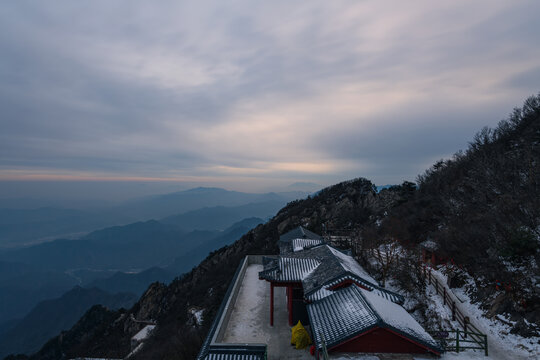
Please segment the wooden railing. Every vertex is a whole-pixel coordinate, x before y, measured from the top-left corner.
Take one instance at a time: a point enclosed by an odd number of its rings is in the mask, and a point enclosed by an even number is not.
[[[476,350],[483,350],[485,355],[488,356],[487,335],[469,331],[463,331],[458,329],[456,330],[441,330],[434,332],[430,332],[433,338],[439,342],[445,351],[454,351],[458,353],[461,351],[469,349]]]
[[[439,281],[436,277],[432,275],[432,269],[425,266],[423,268],[422,274],[426,283],[433,286],[437,294],[443,298],[443,304],[451,309],[452,320],[457,322],[463,329],[463,331],[457,330],[446,331],[449,332],[453,332],[457,331],[455,339],[456,344],[455,347],[459,353],[459,348],[464,349],[466,348],[462,346],[460,348],[460,341],[465,342],[470,342],[474,343],[479,347],[466,347],[472,349],[481,349],[485,351],[485,355],[488,355],[487,335],[483,334],[478,328],[471,323],[470,319],[461,312],[457,306],[454,298],[449,293],[445,285]],[[459,339],[461,335],[462,340]]]

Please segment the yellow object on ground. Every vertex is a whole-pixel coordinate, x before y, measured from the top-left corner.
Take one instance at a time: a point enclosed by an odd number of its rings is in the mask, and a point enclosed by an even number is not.
[[[292,334],[291,339],[291,344],[296,346],[296,349],[303,349],[310,345],[312,343],[310,337],[308,333],[299,320],[297,324],[291,329]]]

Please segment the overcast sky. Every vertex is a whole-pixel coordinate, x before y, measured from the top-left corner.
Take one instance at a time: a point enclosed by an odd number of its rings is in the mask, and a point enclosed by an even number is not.
[[[301,180],[326,185],[362,175],[380,185],[414,179],[434,162],[464,148],[482,126],[494,126],[529,96],[540,92],[540,1],[245,1],[163,1],[71,0],[32,1],[12,0],[0,4],[0,180],[5,182],[4,193],[21,181],[52,180],[105,180],[208,185],[250,191],[276,189]]]

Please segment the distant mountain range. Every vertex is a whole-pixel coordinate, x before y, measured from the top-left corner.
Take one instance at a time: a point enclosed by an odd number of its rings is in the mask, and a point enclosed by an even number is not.
[[[61,237],[77,238],[83,234],[96,229],[117,225],[123,225],[139,221],[171,217],[204,208],[221,207],[235,207],[251,204],[254,213],[243,213],[244,215],[233,219],[228,223],[222,221],[219,227],[204,226],[203,229],[224,229],[232,223],[247,217],[254,216],[265,218],[272,215],[289,201],[305,197],[310,193],[302,191],[290,191],[286,192],[257,194],[232,191],[218,188],[199,188],[172,193],[138,198],[127,201],[120,205],[96,208],[92,210],[62,209],[49,207],[34,209],[0,209],[0,248],[32,244]],[[189,226],[185,230],[196,229]],[[269,213],[262,211],[266,207]],[[257,204],[268,204],[257,207]],[[199,220],[198,224],[204,223]],[[212,217],[214,221],[218,218]]]
[[[0,324],[6,321],[22,317],[29,311],[39,302],[43,300],[57,297],[77,284],[77,280],[70,276],[60,271],[48,270],[28,264],[17,263],[10,261],[0,261]]]
[[[198,230],[223,230],[229,227],[233,224],[247,218],[255,218],[266,219],[274,215],[283,205],[283,201],[266,201],[268,202],[253,203],[232,207],[219,206],[215,207],[208,207],[176,215],[166,217],[160,220],[161,223],[175,225],[180,228],[187,231]]]
[[[202,243],[198,246],[190,251],[176,258],[174,262],[169,266],[166,269],[174,273],[180,274],[190,270],[207,256],[210,252],[231,244],[237,240],[250,230],[260,224],[265,222],[259,218],[249,218],[234,224],[229,228],[224,231],[221,235],[206,242]]]
[[[0,359],[11,353],[30,353],[38,350],[48,339],[61,331],[70,329],[84,313],[94,305],[101,304],[111,309],[128,308],[133,305],[137,298],[134,294],[125,293],[113,295],[98,288],[85,289],[77,286],[60,297],[52,300],[42,301],[29,313],[21,320],[4,331],[0,339]]]
[[[234,242],[251,229],[263,223],[289,201],[307,194],[298,192],[257,194],[250,194],[214,188],[199,188],[176,193],[136,199],[119,206],[98,211],[44,208],[31,210],[0,210],[0,247],[9,243],[12,247],[0,250],[0,356],[12,352],[32,352],[39,348],[45,340],[63,329],[67,329],[92,305],[100,303],[110,307],[129,306],[135,296],[140,296],[151,283],[157,281],[166,283],[190,270],[213,251]],[[82,230],[87,231],[97,224],[110,224],[148,216],[160,219],[131,222],[126,225],[115,225],[70,238],[53,239],[43,242],[41,237],[61,233],[71,233]],[[29,245],[23,247],[17,246],[21,241]]]
[[[249,204],[258,203],[278,202],[284,204],[292,200],[305,197],[310,193],[298,191],[294,191],[278,193],[267,193],[259,194],[231,191],[219,188],[212,188],[200,187],[184,191],[168,194],[145,197],[129,201],[115,209],[129,216],[140,219],[147,219],[152,218],[156,219],[199,209],[206,207],[212,207],[221,206],[232,207]]]
[[[42,242],[63,236],[78,237],[87,232],[99,228],[124,223],[130,222],[134,220],[120,213],[116,213],[113,217],[109,212],[97,212],[69,209],[48,208],[28,209],[0,209],[0,247],[11,247]]]
[[[113,294],[120,293],[130,293],[139,297],[150,283],[157,281],[166,283],[188,271],[206,257],[208,253],[235,241],[252,228],[265,221],[259,218],[249,218],[235,223],[223,231],[211,230],[185,232],[174,225],[161,223],[155,220],[108,228],[90,233],[79,240],[57,240],[24,248],[0,253],[0,334],[10,328],[16,325],[19,332],[29,323],[23,319],[24,327],[18,319],[23,317],[39,302],[47,299],[56,298],[75,285],[83,285],[86,289],[95,287]],[[205,209],[199,214],[215,224],[221,212],[226,212],[228,208],[221,207],[217,209]],[[232,210],[233,218],[243,212]],[[134,273],[129,270],[136,268],[146,270]],[[242,208],[246,211],[254,207],[250,205]],[[65,303],[67,312],[73,311]]]
[[[25,248],[6,251],[0,254],[0,260],[7,260],[29,264],[43,268],[61,271],[79,268],[128,270],[135,269],[145,269],[153,266],[166,265],[172,262],[176,256],[194,247],[200,242],[208,240],[216,236],[218,232],[212,231],[197,231],[186,233],[175,226],[161,223],[154,220],[139,222],[124,226],[118,226],[93,232],[78,240],[67,240],[61,239]]]

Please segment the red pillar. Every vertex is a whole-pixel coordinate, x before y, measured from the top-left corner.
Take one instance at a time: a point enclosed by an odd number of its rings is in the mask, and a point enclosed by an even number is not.
[[[288,314],[289,326],[292,326],[292,320],[293,322],[292,315],[292,292],[293,294],[292,286],[289,286],[288,289],[288,293],[289,295],[287,300],[288,302]]]
[[[436,259],[434,251],[432,254],[431,263],[431,264],[433,268],[436,264],[435,261],[436,263]]]
[[[270,326],[273,326],[274,304],[274,285],[275,284],[271,283],[270,296]]]

